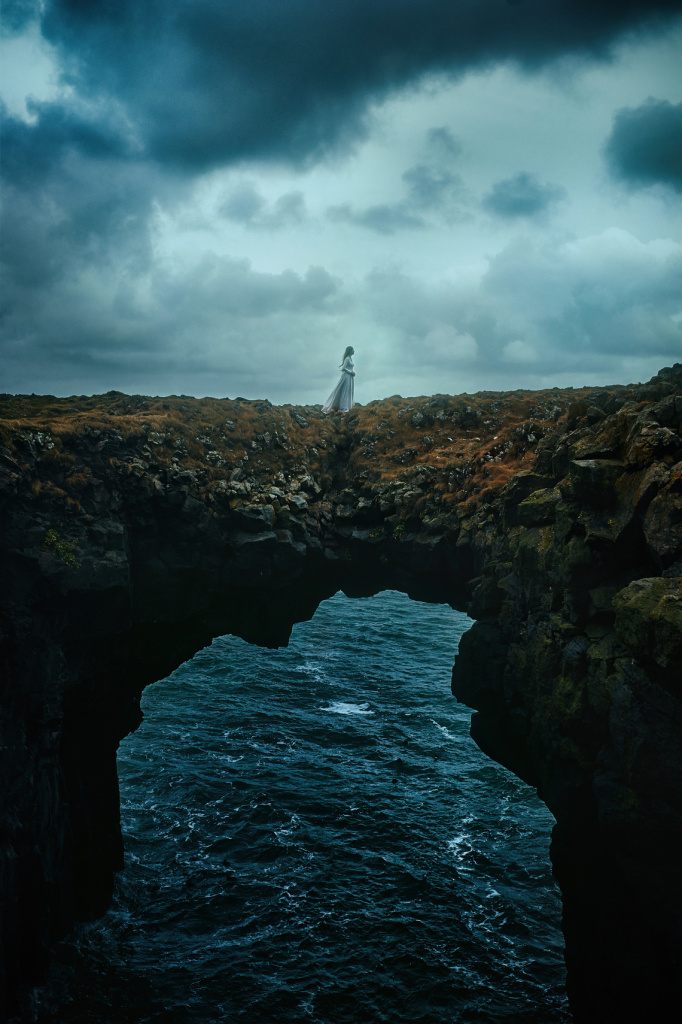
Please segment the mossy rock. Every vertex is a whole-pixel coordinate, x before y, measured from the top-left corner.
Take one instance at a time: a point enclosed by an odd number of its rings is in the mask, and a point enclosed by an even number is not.
[[[578,500],[587,502],[597,507],[604,507],[615,501],[616,483],[626,470],[623,461],[608,459],[584,459],[570,461],[569,472],[573,494]]]
[[[552,560],[551,556],[553,551],[553,534],[550,526],[535,526],[531,527],[522,527],[517,544],[517,552],[525,571],[545,572]]]
[[[663,669],[676,667],[682,660],[682,577],[669,578],[655,577],[636,580],[619,592],[613,599],[613,605],[616,612],[615,629],[625,649],[640,661],[653,661]]]
[[[527,498],[520,503],[517,510],[518,524],[525,526],[538,526],[553,523],[556,516],[556,509],[561,497],[557,488],[543,488],[535,491]]]
[[[537,490],[551,487],[554,482],[553,477],[527,471],[518,473],[511,477],[502,494],[506,508],[510,508],[521,503]]]

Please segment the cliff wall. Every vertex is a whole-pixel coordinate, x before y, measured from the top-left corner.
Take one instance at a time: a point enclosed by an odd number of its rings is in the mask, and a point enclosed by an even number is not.
[[[487,753],[536,786],[557,820],[552,842],[554,869],[563,893],[569,993],[577,1022],[669,1018],[671,1000],[679,1000],[682,941],[682,885],[678,866],[682,836],[682,601],[682,367],[678,365],[639,386],[387,400],[325,418],[319,408],[275,407],[264,401],[131,398],[117,393],[91,398],[0,396],[1,732],[0,880],[5,1008],[11,1014],[47,965],[50,944],[80,920],[104,913],[111,897],[113,873],[123,865],[115,755],[119,741],[141,722],[139,699],[144,686],[164,676],[217,635],[231,632],[262,645],[286,644],[291,628],[339,588],[359,596],[392,587],[421,600],[448,601],[477,620],[462,642],[453,672],[453,693],[475,710],[471,734]]]

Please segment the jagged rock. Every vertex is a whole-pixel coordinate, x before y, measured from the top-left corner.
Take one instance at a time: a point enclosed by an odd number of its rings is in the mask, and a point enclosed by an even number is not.
[[[553,522],[556,516],[556,508],[561,499],[561,495],[557,488],[546,488],[532,492],[530,496],[521,502],[517,508],[517,520],[520,525],[528,526],[543,525]]]
[[[467,606],[467,614],[474,619],[486,619],[497,615],[503,602],[504,593],[500,587],[500,581],[494,577],[483,577],[469,581],[472,592],[471,599]]]
[[[682,445],[678,431],[664,426],[658,426],[645,424],[638,434],[630,448],[628,455],[628,464],[632,466],[649,466],[654,460],[669,456],[679,459],[679,455]]]
[[[497,623],[488,621],[477,621],[474,625],[461,639],[453,673],[453,689],[457,699],[481,712],[493,714],[504,712],[505,706],[503,680],[508,648],[502,632]]]
[[[44,972],[49,943],[82,919],[104,912],[111,897],[113,872],[122,866],[116,771],[116,745],[139,724],[141,691],[225,631],[265,645],[285,644],[291,627],[339,588],[360,596],[395,587],[414,597],[467,608],[478,621],[462,640],[453,672],[453,691],[476,710],[471,733],[486,752],[535,785],[557,820],[551,853],[563,896],[570,998],[577,1024],[665,1018],[666,1006],[679,1003],[682,915],[679,850],[682,845],[680,643],[680,577],[682,573],[682,464],[680,460],[681,366],[640,387],[585,390],[586,399],[571,403],[570,391],[534,396],[485,395],[376,402],[346,418],[237,400],[210,401],[213,421],[195,422],[202,403],[189,399],[146,400],[159,428],[151,432],[112,394],[97,415],[119,415],[120,433],[79,420],[78,432],[42,415],[39,397],[6,396],[0,460],[0,700],[0,768],[12,785],[1,787],[0,886],[4,900],[2,941],[11,988]],[[431,445],[421,443],[423,428],[435,424]],[[198,437],[203,447],[194,462],[188,453]],[[207,444],[220,460],[204,458]]]
[[[585,415],[589,423],[594,424],[604,419],[606,414],[602,409],[595,405],[592,405],[587,408]]]
[[[682,689],[682,676],[679,672],[682,661],[682,577],[670,578],[650,578],[635,580],[613,597],[613,606],[616,611],[615,628],[621,643],[629,654],[644,662],[651,659],[662,669],[676,668],[677,680]]]
[[[625,471],[625,465],[621,460],[605,459],[572,460],[569,469],[572,494],[578,500],[600,507],[608,506],[614,502],[616,483]]]
[[[103,519],[94,523],[89,527],[88,532],[90,537],[94,543],[100,545],[103,550],[123,551],[125,545],[124,536],[124,528],[121,523],[111,520]]]
[[[650,503],[644,521],[644,536],[649,549],[655,560],[658,569],[667,573],[671,570],[676,574],[674,567],[678,565],[682,570],[682,527],[682,462],[670,468],[668,481]],[[660,469],[657,474],[660,480],[666,471]]]
[[[678,395],[671,394],[651,407],[649,416],[662,426],[678,430],[682,422],[682,398]]]
[[[232,514],[232,520],[239,529],[251,532],[267,531],[271,530],[274,524],[274,510],[272,505],[252,505],[237,507]]]
[[[531,472],[516,473],[511,479],[504,490],[504,501],[508,508],[518,505],[535,491],[553,486],[556,478]]]

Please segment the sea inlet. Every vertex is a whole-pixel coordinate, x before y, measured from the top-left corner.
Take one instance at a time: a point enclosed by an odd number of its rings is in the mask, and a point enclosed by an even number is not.
[[[553,818],[531,788],[485,756],[469,737],[470,710],[451,697],[450,676],[458,642],[472,621],[446,605],[420,603],[389,590],[372,598],[350,599],[340,592],[320,605],[311,621],[295,625],[288,648],[264,651],[230,635],[220,638],[143,694],[144,723],[120,745],[118,760],[126,860],[110,911],[58,945],[49,982],[40,990],[37,1022],[105,1024],[379,1024],[560,1024],[571,1020],[565,996],[560,896],[551,874],[548,850]]]

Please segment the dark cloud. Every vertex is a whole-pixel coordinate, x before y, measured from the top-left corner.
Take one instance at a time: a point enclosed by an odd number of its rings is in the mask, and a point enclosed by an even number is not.
[[[80,0],[46,0],[42,22],[44,36],[60,52],[65,81],[81,96],[113,99],[123,107],[149,157],[182,169],[197,170],[244,158],[284,158],[298,162],[318,159],[363,133],[367,103],[429,73],[457,74],[498,61],[512,61],[531,71],[567,54],[603,57],[621,34],[658,25],[681,11],[682,0],[530,0],[518,7],[499,0],[464,0],[448,5],[439,0],[384,0],[324,4],[316,0],[165,0],[121,0],[106,4]]]
[[[392,235],[401,230],[425,229],[430,223],[427,214],[438,214],[440,221],[453,222],[464,217],[459,205],[467,194],[460,176],[441,166],[421,163],[410,168],[402,174],[402,180],[406,187],[405,199],[392,204],[378,204],[360,210],[348,203],[327,208],[327,217],[332,221],[348,223],[368,229],[383,235]]]
[[[634,189],[661,184],[682,193],[682,103],[675,105],[667,101],[650,98],[638,108],[624,108],[616,114],[611,133],[605,147],[607,164],[612,175]]]
[[[219,207],[219,213],[227,219],[243,224],[250,224],[260,216],[265,205],[265,200],[252,183],[244,183],[231,191]]]
[[[368,229],[382,235],[392,235],[401,230],[407,230],[422,229],[426,227],[426,223],[421,216],[415,215],[406,204],[402,203],[394,204],[379,204],[359,210],[347,203],[327,208],[327,216],[331,221],[350,224]]]
[[[38,185],[58,167],[71,152],[96,161],[128,159],[134,152],[122,119],[111,116],[109,109],[92,111],[88,115],[66,107],[61,103],[40,103],[30,99],[26,103],[31,122],[9,116],[4,110],[0,130],[0,143],[2,150],[2,176],[5,181],[21,185],[23,189]]]
[[[30,103],[29,109],[35,120],[32,124],[6,115],[2,122],[3,229],[0,235],[3,292],[1,308],[3,356],[7,369],[22,355],[29,374],[39,374],[49,366],[60,368],[64,351],[77,340],[84,325],[98,324],[99,335],[85,334],[95,349],[103,337],[131,328],[131,321],[113,301],[111,292],[117,283],[149,274],[153,259],[151,226],[157,205],[167,205],[182,189],[172,177],[162,176],[155,165],[131,157],[132,144],[124,125],[104,111],[99,121],[94,109],[67,108],[58,103]],[[101,304],[100,313],[94,314],[92,304]]]
[[[303,223],[307,217],[304,197],[300,191],[296,190],[284,194],[277,199],[272,210],[263,221],[264,226],[278,228]]]
[[[276,230],[302,224],[307,218],[307,213],[304,196],[300,191],[293,191],[283,194],[270,206],[252,183],[246,182],[233,189],[219,206],[218,211],[225,218],[250,228],[269,230]]]
[[[164,183],[156,169],[143,163],[132,163],[118,133],[104,121],[100,124],[72,113],[55,104],[30,105],[38,120],[33,124],[5,116],[1,132],[3,192],[3,230],[0,242],[5,279],[40,285],[110,260],[131,258],[139,269],[141,258],[146,264],[150,253],[149,220],[156,202],[173,192],[173,183]]]
[[[63,83],[71,88],[68,100],[30,104],[31,123],[5,118],[2,141],[2,173],[17,201],[10,217],[26,226],[9,232],[21,251],[7,257],[29,274],[29,248],[33,247],[36,277],[100,256],[122,240],[139,254],[149,244],[148,223],[154,204],[181,188],[182,172],[203,170],[246,156],[314,160],[362,133],[367,104],[391,89],[431,71],[455,73],[505,58],[532,69],[568,52],[602,55],[621,32],[653,23],[681,8],[682,0],[629,0],[616,6],[603,0],[530,0],[518,9],[499,1],[464,0],[451,6],[436,0],[376,0],[372,3],[319,4],[316,0],[171,0],[125,0],[104,4],[83,0],[46,0],[40,5],[4,3],[5,24],[18,26],[40,8],[43,34],[55,49]],[[385,234],[423,226],[425,210],[445,212],[447,195],[452,217],[458,181],[446,164],[461,148],[447,127],[429,132],[429,160],[405,173],[406,199],[357,211],[352,205],[337,206],[331,215]],[[291,224],[305,216],[302,200],[292,192],[268,208],[255,194],[227,197],[224,215],[256,228]]]
[[[38,19],[40,12],[40,0],[3,0],[2,7],[2,17],[0,21],[0,33],[4,36],[11,36],[23,32],[29,24]]]
[[[497,182],[483,200],[482,205],[491,214],[506,219],[513,219],[522,217],[535,218],[545,215],[557,202],[566,197],[565,189],[560,186],[540,182],[535,175],[522,171],[514,177]]]
[[[464,190],[461,177],[446,170],[424,164],[419,164],[407,170],[402,177],[408,188],[407,204],[417,209],[441,209],[462,195]]]
[[[35,293],[32,303],[17,301],[5,315],[2,386],[9,390],[42,390],[67,394],[118,389],[183,393],[268,395],[289,401],[300,367],[315,368],[321,337],[330,333],[327,323],[346,308],[348,301],[338,280],[322,267],[310,267],[305,274],[257,272],[247,261],[207,254],[191,267],[174,272],[156,269],[142,275],[127,273],[125,267],[111,265],[109,275],[73,277]],[[15,285],[8,298],[18,297],[19,285]]]
[[[321,4],[318,0],[124,0],[104,3],[93,0],[3,0],[3,30],[15,35],[38,17],[60,76],[59,100],[29,104],[30,121],[5,117],[1,138],[4,205],[2,238],[4,389],[97,390],[163,387],[163,374],[177,375],[172,390],[205,393],[248,392],[242,381],[260,379],[273,398],[299,394],[300,367],[310,365],[322,337],[346,342],[351,297],[377,312],[373,328],[391,324],[399,309],[412,327],[405,344],[416,348],[428,338],[434,352],[493,353],[518,340],[498,326],[513,313],[517,295],[530,304],[529,288],[494,292],[494,274],[477,296],[378,286],[374,299],[350,296],[325,269],[262,275],[243,262],[213,256],[188,268],[189,252],[176,257],[185,269],[170,271],[154,241],[158,213],[170,215],[187,200],[197,175],[228,165],[267,160],[305,166],[349,149],[369,132],[371,107],[404,85],[508,62],[531,73],[568,54],[603,59],[622,35],[657,27],[682,9],[680,0],[530,0],[515,6],[501,0],[363,0]],[[462,183],[452,167],[463,147],[446,126],[431,129],[420,161],[404,173],[397,201],[363,208],[347,203],[331,208],[329,217],[387,235],[461,217]],[[307,217],[303,195],[290,191],[271,202],[247,183],[224,196],[219,214],[250,229],[275,229],[300,223]],[[585,279],[573,276],[581,314],[554,327],[566,337],[591,323],[606,336],[610,318],[598,319],[598,292],[591,297]],[[667,313],[656,320],[648,299],[632,309],[621,299],[644,338],[674,337]],[[534,183],[524,216],[537,215],[557,198],[556,187]],[[497,184],[497,215],[510,217],[514,198]],[[548,322],[574,301],[569,289],[547,313]],[[211,367],[220,367],[225,384],[214,384]],[[543,262],[523,264],[538,278]]]

